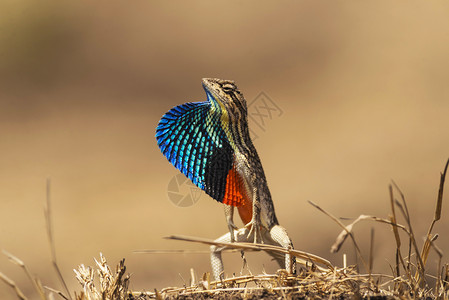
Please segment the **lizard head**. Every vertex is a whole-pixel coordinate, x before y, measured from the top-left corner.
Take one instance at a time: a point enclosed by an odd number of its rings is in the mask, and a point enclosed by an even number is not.
[[[208,99],[211,103],[216,109],[225,110],[221,112],[230,116],[230,118],[239,119],[245,119],[247,115],[247,105],[242,93],[239,90],[235,84],[235,82],[231,80],[224,80],[213,78],[204,78],[202,81],[204,89],[205,89]]]

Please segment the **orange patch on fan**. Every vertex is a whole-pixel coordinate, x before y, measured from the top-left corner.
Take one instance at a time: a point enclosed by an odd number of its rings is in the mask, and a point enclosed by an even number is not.
[[[252,219],[252,201],[248,199],[245,201],[243,205],[242,205],[237,208],[238,210],[239,215],[244,225],[248,224]]]
[[[237,172],[234,165],[229,172],[226,179],[226,189],[224,197],[222,203],[233,206],[240,206],[244,204],[246,194],[245,189],[242,178]]]
[[[246,224],[250,222],[252,218],[252,201],[248,197],[245,188],[243,180],[236,170],[234,165],[229,172],[227,176],[226,185],[226,189],[224,197],[222,202],[225,204],[238,207],[238,211],[241,219],[244,224]]]

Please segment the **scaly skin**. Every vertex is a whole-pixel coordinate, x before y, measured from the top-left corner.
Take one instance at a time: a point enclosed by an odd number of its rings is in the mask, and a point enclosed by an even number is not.
[[[252,205],[251,219],[247,220],[246,214],[242,219],[245,225],[249,230],[249,235],[253,236],[254,242],[262,241],[260,231],[262,226],[269,230],[275,225],[279,224],[275,214],[274,206],[260,159],[256,150],[250,138],[248,124],[246,100],[233,81],[216,79],[203,79],[203,86],[215,99],[223,112],[221,118],[223,128],[234,152],[235,160],[237,164],[236,169],[239,174],[243,179],[247,197],[243,206]],[[232,220],[228,215],[230,210],[226,209],[226,214],[231,234],[234,227]]]
[[[233,207],[225,206],[225,213],[228,224],[229,232],[218,239],[219,242],[248,242],[252,236],[254,244],[259,242],[287,248],[294,247],[285,229],[279,225],[275,212],[274,206],[260,159],[250,137],[248,126],[246,101],[233,81],[214,79],[203,79],[203,85],[206,91],[210,92],[219,104],[224,112],[221,117],[222,125],[233,149],[236,165],[236,170],[243,179],[246,195],[243,205],[238,207],[239,213],[245,227],[237,231],[233,221]],[[211,263],[215,280],[223,279],[223,264],[221,256],[222,248],[211,246]],[[280,266],[295,272],[295,260],[288,255],[283,258],[273,253],[268,253],[276,259]]]

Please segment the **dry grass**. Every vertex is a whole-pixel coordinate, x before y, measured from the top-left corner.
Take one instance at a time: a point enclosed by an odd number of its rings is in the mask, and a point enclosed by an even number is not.
[[[337,252],[349,236],[361,265],[336,267],[325,259],[306,252],[267,245],[257,245],[249,243],[218,243],[205,239],[177,236],[167,237],[171,239],[224,247],[226,251],[267,251],[291,254],[296,257],[300,267],[297,275],[290,274],[285,270],[280,270],[275,274],[250,275],[230,278],[220,281],[211,281],[208,272],[199,280],[195,278],[193,270],[190,285],[178,288],[165,288],[159,291],[149,292],[130,291],[130,276],[126,274],[124,259],[118,264],[114,272],[109,267],[105,258],[102,254],[94,268],[82,265],[74,272],[82,287],[81,292],[69,293],[57,263],[52,231],[50,199],[50,182],[47,187],[47,204],[45,210],[48,237],[51,245],[52,262],[66,293],[42,285],[39,279],[33,276],[22,261],[13,255],[4,251],[5,255],[14,263],[23,269],[32,283],[41,300],[54,299],[55,294],[64,299],[88,300],[107,299],[256,299],[351,298],[355,299],[370,298],[388,299],[392,298],[411,299],[419,298],[436,299],[449,299],[449,264],[443,264],[443,254],[436,244],[438,235],[433,233],[434,224],[441,218],[445,178],[449,164],[448,160],[441,176],[434,217],[430,225],[421,250],[413,231],[412,222],[404,195],[394,181],[389,187],[391,214],[387,219],[363,214],[346,226],[337,218],[316,204],[310,203],[337,223],[342,229],[330,251]],[[395,265],[391,266],[391,274],[372,274],[374,236],[374,230],[371,230],[371,242],[368,258],[363,255],[353,234],[353,227],[361,221],[374,221],[391,227],[396,243],[394,251],[396,259]],[[437,274],[429,274],[426,264],[431,250],[438,255]],[[28,299],[16,284],[4,274],[0,273],[0,279],[13,288],[19,299]],[[403,219],[405,225],[398,223],[399,218]],[[155,249],[142,252],[156,253]],[[365,272],[356,271],[361,267]]]
[[[134,299],[128,288],[130,275],[125,275],[126,269],[124,263],[124,259],[120,261],[119,265],[117,265],[115,274],[107,264],[106,258],[100,253],[100,259],[98,262],[95,258],[96,266],[96,270],[90,267],[86,267],[82,265],[79,266],[78,270],[74,270],[77,279],[84,289],[78,296],[75,292],[75,298],[78,300],[113,299]],[[97,273],[98,278],[95,277]]]

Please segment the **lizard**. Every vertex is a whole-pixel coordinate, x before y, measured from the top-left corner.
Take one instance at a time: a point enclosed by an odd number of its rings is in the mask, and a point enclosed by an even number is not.
[[[246,101],[243,95],[233,80],[224,80],[213,78],[203,78],[202,84],[207,96],[207,101],[201,102],[190,102],[174,107],[161,118],[156,130],[156,137],[159,148],[169,161],[173,165],[184,174],[197,186],[214,199],[224,204],[225,214],[229,232],[216,240],[222,242],[248,242],[251,238],[254,243],[262,242],[287,248],[292,247],[292,243],[285,229],[279,225],[263,168],[259,157],[254,145],[251,141],[248,124],[248,113]],[[223,266],[221,255],[223,248],[211,246],[211,261],[214,277],[218,280],[222,278]],[[286,254],[285,261],[277,255],[270,253],[277,260],[279,264],[289,270],[294,270],[290,256]],[[235,206],[245,227],[238,229],[233,220]]]

